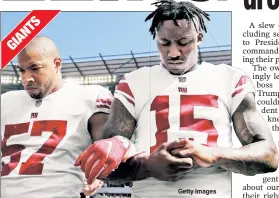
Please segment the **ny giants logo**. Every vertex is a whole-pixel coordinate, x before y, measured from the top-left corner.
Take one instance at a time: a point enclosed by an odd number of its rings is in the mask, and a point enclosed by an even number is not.
[[[187,88],[183,87],[178,87],[178,91],[181,93],[187,93]]]
[[[39,113],[31,113],[31,118],[30,116],[31,120],[33,118],[37,118],[38,114]]]

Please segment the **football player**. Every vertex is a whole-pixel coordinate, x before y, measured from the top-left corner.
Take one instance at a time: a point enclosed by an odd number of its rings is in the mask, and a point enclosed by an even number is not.
[[[254,87],[249,77],[241,70],[224,64],[216,65],[204,62],[198,65],[198,47],[203,39],[203,34],[206,30],[204,20],[209,19],[209,15],[190,2],[180,1],[164,0],[156,3],[157,9],[148,16],[146,20],[152,19],[150,31],[156,40],[160,56],[161,64],[151,67],[144,67],[125,75],[116,88],[115,95],[109,120],[104,126],[103,137],[107,139],[97,141],[81,155],[77,163],[85,173],[89,183],[98,177],[105,177],[121,181],[133,181],[133,197],[151,198],[156,197],[192,197],[199,198],[203,197],[226,198],[231,198],[231,171],[246,175],[252,175],[276,171],[278,164],[277,150],[267,125],[256,108]],[[239,148],[232,148],[232,126],[243,146]],[[131,137],[138,152],[145,151],[141,154],[129,153],[132,146]],[[119,135],[126,139],[121,141]]]
[[[33,198],[42,197],[61,198],[65,197],[79,198],[84,186],[84,194],[90,194],[100,187],[101,183],[97,180],[89,186],[84,184],[84,175],[80,169],[74,166],[75,161],[81,152],[85,150],[92,143],[92,139],[98,139],[101,134],[101,129],[107,119],[111,104],[112,98],[112,94],[106,89],[100,86],[82,86],[63,82],[61,73],[62,63],[58,50],[53,41],[45,37],[36,37],[18,54],[18,67],[20,74],[20,78],[25,90],[11,91],[1,95],[1,145],[2,159],[1,182],[1,197],[10,198],[20,197],[23,198]]]

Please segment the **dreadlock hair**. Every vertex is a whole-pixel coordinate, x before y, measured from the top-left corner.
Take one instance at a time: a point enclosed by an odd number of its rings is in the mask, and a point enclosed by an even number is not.
[[[179,26],[176,20],[185,19],[193,22],[194,25],[197,32],[198,32],[197,25],[200,25],[200,28],[206,32],[207,32],[207,30],[204,22],[204,18],[205,18],[210,21],[209,15],[194,5],[193,3],[185,1],[177,2],[173,0],[161,0],[150,5],[154,5],[158,8],[150,14],[149,14],[145,20],[145,22],[153,18],[151,26],[149,30],[153,36],[153,40],[155,38],[156,34],[156,27],[161,23],[167,20],[173,20],[175,25]],[[198,24],[196,20],[196,19],[198,19]]]

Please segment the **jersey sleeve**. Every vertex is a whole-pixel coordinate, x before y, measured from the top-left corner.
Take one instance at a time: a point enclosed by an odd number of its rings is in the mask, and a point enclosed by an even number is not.
[[[235,111],[238,107],[247,94],[247,93],[251,93],[255,94],[255,88],[250,77],[248,75],[241,71],[238,71],[234,77],[233,80],[232,90],[231,97],[232,101],[231,110],[231,116],[233,115]]]
[[[113,97],[110,91],[107,89],[99,85],[91,85],[85,87],[85,96],[86,104],[88,109],[89,117],[95,113],[101,112],[109,114],[111,105],[113,98]]]
[[[121,102],[131,114],[136,120],[135,102],[135,98],[132,90],[131,89],[131,79],[129,79],[130,75],[129,77],[127,73],[126,75],[123,76],[123,77],[119,82],[115,90],[114,97],[121,101]]]
[[[110,91],[107,89],[101,86],[100,85],[98,95],[95,104],[95,108],[94,113],[101,112],[109,114],[113,98],[113,97]]]
[[[21,90],[16,90],[12,91],[9,91],[2,94],[1,95],[1,118],[4,118],[6,114],[9,114],[10,112],[14,112],[18,111],[18,107],[19,109],[22,105],[26,105],[26,104],[29,100],[26,99],[27,93],[25,95],[25,91]],[[20,100],[17,99],[20,98]]]
[[[7,103],[8,99],[7,101],[8,93],[7,92],[2,94],[1,95],[1,118],[3,118],[5,116],[6,112],[6,107],[8,106]]]

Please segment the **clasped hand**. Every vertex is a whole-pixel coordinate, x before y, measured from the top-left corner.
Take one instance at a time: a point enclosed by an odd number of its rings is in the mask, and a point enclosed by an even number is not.
[[[214,149],[203,145],[197,144],[190,140],[186,139],[180,139],[173,142],[168,143],[164,143],[155,150],[148,158],[146,162],[146,169],[150,172],[150,176],[155,177],[161,180],[170,181],[175,181],[185,176],[185,174],[193,170],[198,167],[208,167],[212,165],[216,162],[216,158],[214,154]]]
[[[160,145],[154,152],[149,155],[145,154],[144,160],[142,160],[142,167],[148,172],[148,176],[157,178],[166,181],[175,181],[185,176],[189,172],[193,170],[198,166],[203,167],[208,167],[215,163],[217,158],[214,154],[214,149],[203,145],[197,144],[190,140],[186,139],[180,139],[173,142],[167,142]],[[128,139],[124,139],[121,137],[115,137],[97,141],[93,144],[80,156],[75,165],[80,166],[85,173],[85,175],[89,185],[96,179],[106,177],[119,166],[119,164],[124,162],[127,158],[127,153],[132,144]],[[142,156],[140,155],[136,156],[133,154],[129,154],[130,157],[135,156],[135,158]]]

